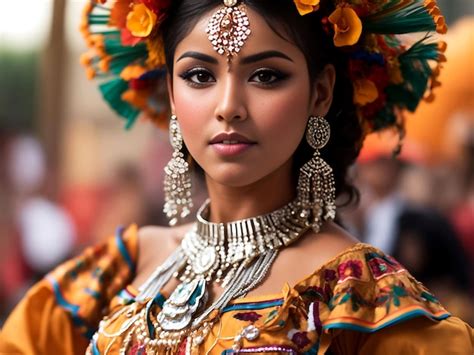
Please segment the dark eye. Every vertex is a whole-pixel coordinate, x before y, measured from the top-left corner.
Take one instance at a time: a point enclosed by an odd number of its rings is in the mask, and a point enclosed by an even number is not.
[[[205,72],[200,72],[193,74],[190,78],[191,80],[195,82],[204,83],[209,82],[212,77],[209,73]]]
[[[250,80],[259,84],[266,85],[266,86],[273,85],[286,78],[288,76],[283,73],[279,71],[271,69],[261,69],[254,73]]]
[[[179,75],[179,76],[190,84],[199,86],[202,85],[215,81],[211,73],[204,69],[200,68],[195,68],[184,72],[184,73]]]

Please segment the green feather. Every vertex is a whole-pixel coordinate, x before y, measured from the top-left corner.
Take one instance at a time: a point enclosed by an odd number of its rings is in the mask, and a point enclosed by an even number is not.
[[[385,89],[390,98],[391,96],[391,101],[398,106],[402,106],[413,112],[417,107],[426,92],[428,82],[432,74],[432,70],[428,61],[435,61],[439,60],[439,50],[436,43],[424,43],[426,38],[417,42],[404,53],[399,56],[400,68],[404,81],[401,85],[391,85]]]
[[[128,83],[120,78],[118,78],[101,84],[99,87],[103,97],[110,106],[113,109],[121,116],[127,120],[125,127],[126,129],[130,129],[133,125],[139,115],[140,111],[128,103],[122,100],[121,96],[128,88]]]
[[[413,0],[411,1],[391,1],[383,8],[378,12],[374,13],[363,19],[364,29],[369,32],[379,34],[403,34],[415,32],[432,31],[436,31],[436,24],[429,12],[424,5],[424,0]]]

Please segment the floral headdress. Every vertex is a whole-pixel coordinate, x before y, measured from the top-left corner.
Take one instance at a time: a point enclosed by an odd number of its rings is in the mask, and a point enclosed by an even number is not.
[[[414,111],[422,99],[433,100],[433,89],[441,84],[437,80],[446,47],[446,43],[429,41],[429,32],[446,33],[447,29],[444,18],[434,0],[293,0],[298,11],[303,16],[330,6],[332,13],[322,14],[324,27],[342,53],[349,56],[349,74],[354,86],[354,102],[366,133],[397,125],[402,110]],[[160,27],[166,17],[172,0],[93,0],[85,7],[81,30],[91,50],[80,58],[86,68],[88,77],[101,79],[100,89],[104,98],[118,114],[126,120],[126,128],[130,128],[142,112],[159,126],[166,127],[168,123],[168,109],[165,80],[166,72],[162,36]],[[427,36],[408,47],[404,45],[398,35],[425,32]]]

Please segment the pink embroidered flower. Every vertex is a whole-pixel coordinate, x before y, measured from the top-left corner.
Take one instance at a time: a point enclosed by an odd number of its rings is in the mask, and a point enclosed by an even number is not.
[[[290,336],[291,340],[299,349],[303,348],[309,344],[310,344],[310,341],[307,335],[307,332],[303,331],[298,331],[292,330],[294,331],[290,331]]]
[[[147,353],[144,344],[134,344],[130,350],[129,354],[132,355],[146,355]]]
[[[362,262],[359,260],[349,260],[343,263],[342,263],[338,266],[338,270],[339,280],[342,281],[347,279],[348,278],[360,278],[362,275]]]
[[[247,321],[254,322],[258,320],[258,319],[262,317],[263,316],[253,311],[251,312],[242,312],[238,313],[233,316],[235,318],[242,321]]]
[[[380,278],[386,275],[395,273],[403,269],[403,268],[396,260],[389,256],[381,255],[374,253],[366,253],[366,259],[370,269],[375,279],[376,278]]]

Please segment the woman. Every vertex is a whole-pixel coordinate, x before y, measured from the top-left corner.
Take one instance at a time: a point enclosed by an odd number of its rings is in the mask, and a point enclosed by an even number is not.
[[[434,2],[351,2],[315,1],[221,0],[116,1],[111,10],[105,5],[88,5],[83,32],[98,56],[83,58],[91,76],[121,75],[100,86],[105,98],[131,125],[141,109],[161,125],[163,69],[166,64],[170,111],[170,138],[175,152],[165,171],[166,213],[172,225],[189,213],[191,202],[188,161],[193,160],[204,172],[210,200],[201,207],[194,224],[167,229],[152,227],[120,229],[107,244],[90,249],[77,258],[62,265],[31,290],[10,317],[3,330],[0,349],[5,352],[46,353],[116,353],[137,354],[328,353],[395,354],[440,353],[467,354],[472,352],[472,329],[448,313],[437,300],[396,261],[369,245],[361,244],[334,223],[336,197],[354,200],[355,190],[346,180],[347,170],[356,157],[366,132],[398,124],[394,113],[402,107],[413,109],[424,93],[430,76],[435,74],[426,61],[443,59],[437,45],[417,42],[410,52],[393,37],[381,34],[436,30],[444,32],[444,23]],[[116,27],[121,31],[97,30],[94,26]]]

